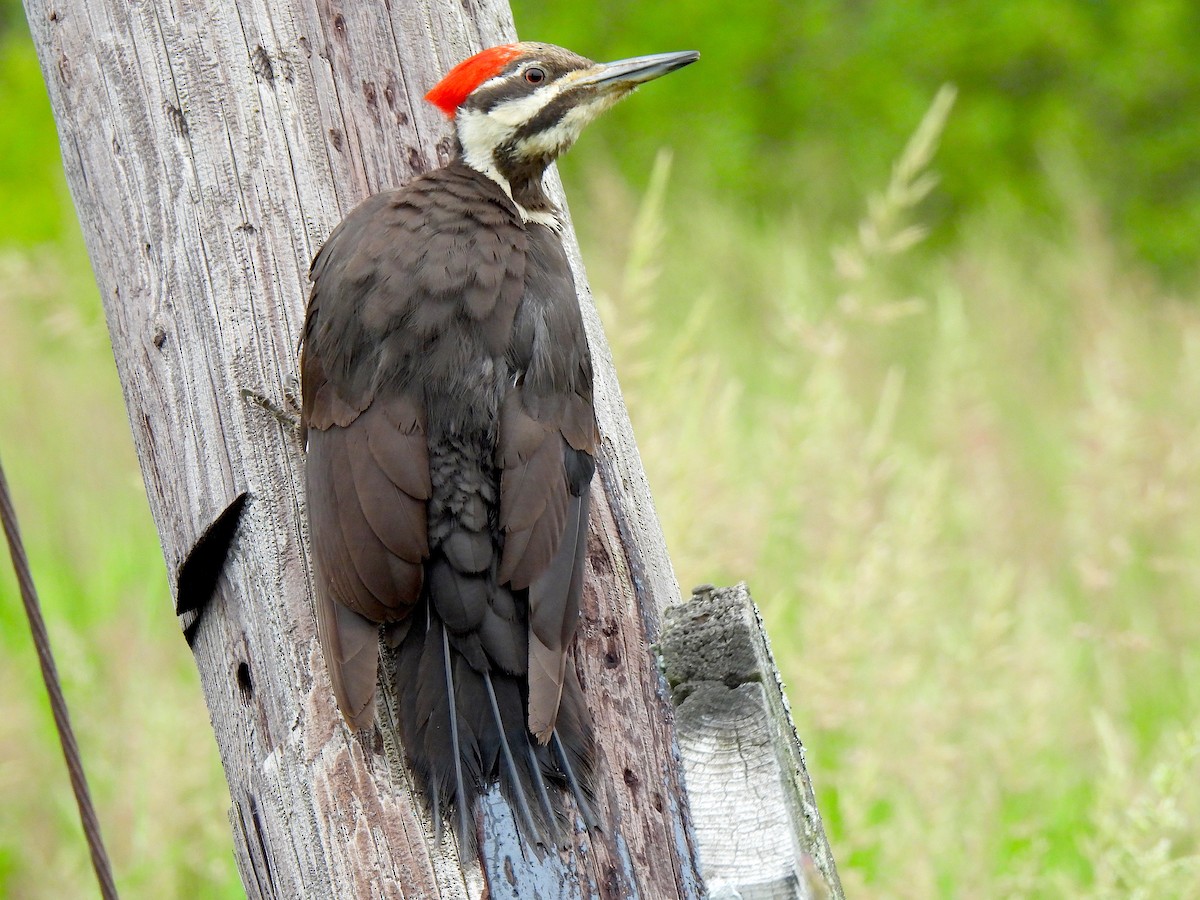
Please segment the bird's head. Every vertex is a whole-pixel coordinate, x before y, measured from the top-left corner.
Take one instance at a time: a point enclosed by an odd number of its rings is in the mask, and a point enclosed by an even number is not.
[[[572,146],[585,126],[641,84],[694,62],[700,55],[693,51],[658,54],[599,64],[566,50],[549,44],[521,42],[489,48],[457,65],[426,96],[453,120],[463,161],[497,181],[514,197],[525,190],[540,187],[541,176],[552,161]]]

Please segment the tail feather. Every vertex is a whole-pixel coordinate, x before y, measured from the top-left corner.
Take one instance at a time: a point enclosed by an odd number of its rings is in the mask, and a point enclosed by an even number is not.
[[[532,742],[526,741],[524,745],[526,753],[528,770],[532,773],[534,787],[537,793],[542,818],[554,832],[556,837],[560,832],[558,825],[562,817],[552,804],[546,782],[542,772],[542,765],[538,758]]]
[[[573,665],[569,664],[557,724],[550,741],[565,783],[573,797],[585,824],[590,829],[600,829],[600,820],[595,812],[594,741],[590,719]]]
[[[484,672],[483,678],[487,691],[499,740],[499,749],[504,761],[509,784],[518,786],[511,794],[523,825],[529,834],[536,834],[540,831],[535,823],[529,805],[525,790],[521,789],[523,779],[517,768],[506,733],[505,721],[500,709],[490,673]],[[535,765],[532,770],[538,771]]]
[[[549,745],[543,745],[528,731],[526,715],[527,692],[522,678],[494,668],[479,673],[456,647],[455,635],[433,613],[417,614],[397,650],[396,671],[400,687],[399,725],[406,754],[422,788],[440,840],[446,818],[451,822],[463,853],[473,853],[477,839],[474,812],[477,799],[496,781],[517,818],[518,827],[532,844],[559,845],[570,815],[566,794],[571,796],[586,826],[596,827],[592,784],[593,734],[577,679],[569,665],[558,724]]]
[[[464,801],[467,796],[463,774],[463,753],[459,738],[459,718],[457,712],[457,694],[453,672],[453,661],[450,653],[447,629],[443,624],[440,628],[442,640],[443,660],[446,687],[447,709],[446,717],[448,721],[455,781],[455,796],[458,800],[457,808],[460,837],[470,834],[468,819],[471,810]]]
[[[529,731],[531,590],[502,583],[498,573],[505,535],[499,528],[498,475],[491,463],[495,451],[487,434],[463,430],[452,432],[431,427],[429,442],[432,490],[428,505],[429,547],[422,592],[407,632],[396,648],[401,739],[436,820],[450,818],[464,854],[475,851],[475,802],[497,782],[527,840],[548,846],[558,844],[569,809],[568,793],[575,797],[587,823],[595,821],[591,806],[592,732],[577,679],[571,671],[565,679],[555,747],[549,746]],[[561,614],[573,624],[578,614],[573,598],[567,598]],[[556,619],[547,626],[559,644],[571,635],[558,635],[563,625]],[[548,710],[547,724],[554,725],[553,712]],[[562,683],[558,670],[549,674]]]

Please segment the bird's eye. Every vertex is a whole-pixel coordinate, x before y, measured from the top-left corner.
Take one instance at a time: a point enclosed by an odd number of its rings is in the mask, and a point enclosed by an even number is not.
[[[545,71],[541,68],[537,67],[530,67],[525,71],[524,76],[525,80],[529,83],[535,85],[539,84],[545,81],[546,75]]]

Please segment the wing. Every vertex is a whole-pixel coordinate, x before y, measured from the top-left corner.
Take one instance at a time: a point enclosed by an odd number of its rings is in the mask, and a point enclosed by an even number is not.
[[[582,591],[588,517],[588,491],[593,472],[597,437],[593,407],[591,363],[571,272],[557,235],[542,226],[532,226],[525,296],[515,322],[509,361],[518,375],[501,405],[497,464],[501,470],[500,522],[505,536],[498,579],[517,590],[529,589],[528,725],[541,742],[548,742],[557,719]]]
[[[314,260],[301,363],[309,514],[316,575],[318,632],[341,710],[355,728],[370,725],[377,670],[378,623],[402,623],[389,629],[390,642],[403,641],[409,614],[421,598],[430,548],[428,505],[431,496],[428,391],[464,366],[463,329],[493,357],[503,355],[521,290],[526,240],[511,203],[491,181],[459,165],[434,171],[400,189],[373,196],[345,217]]]
[[[340,709],[355,729],[371,724],[378,662],[379,624],[403,621],[420,596],[424,559],[429,555],[425,503],[430,495],[425,412],[420,394],[401,380],[385,378],[407,351],[402,323],[416,302],[395,251],[396,242],[403,241],[412,223],[401,202],[403,192],[390,192],[370,198],[336,228],[312,264],[313,287],[306,320],[301,360],[308,510],[314,559],[318,633]]]

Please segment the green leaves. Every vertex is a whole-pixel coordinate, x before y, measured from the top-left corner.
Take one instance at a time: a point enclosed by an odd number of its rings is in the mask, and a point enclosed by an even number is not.
[[[961,97],[940,154],[944,213],[931,223],[940,242],[967,217],[1011,197],[1031,211],[1065,217],[1067,203],[1046,173],[1054,166],[1081,167],[1123,242],[1167,273],[1192,271],[1200,227],[1200,116],[1200,6],[1185,0],[1133,0],[1124,3],[1074,0],[965,0],[875,0],[871,2],[762,0],[733,7],[715,0],[689,0],[686,17],[667,4],[660,15],[634,3],[606,6],[603,22],[589,21],[574,7],[517,0],[514,11],[522,36],[552,39],[596,59],[693,46],[704,54],[695,67],[617,112],[583,141],[566,167],[580,171],[609,145],[627,173],[643,179],[657,146],[675,147],[680,178],[703,177],[713,190],[730,191],[776,212],[797,208],[808,218],[852,219],[858,212],[846,199],[884,178],[890,160],[942,83],[956,83]]]

